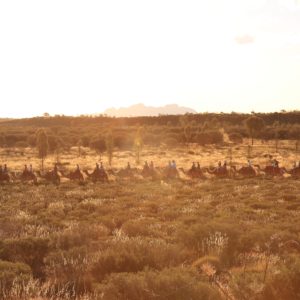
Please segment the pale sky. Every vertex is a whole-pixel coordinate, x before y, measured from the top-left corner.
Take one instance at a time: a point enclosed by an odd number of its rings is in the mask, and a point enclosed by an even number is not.
[[[147,0],[111,0],[101,1],[53,0],[49,1],[39,0],[0,0],[0,117],[18,117],[40,115],[45,112],[52,114],[75,114],[98,113],[109,107],[117,107],[140,103],[157,106],[173,103],[191,107],[200,112],[229,112],[272,111],[300,109],[300,0]]]

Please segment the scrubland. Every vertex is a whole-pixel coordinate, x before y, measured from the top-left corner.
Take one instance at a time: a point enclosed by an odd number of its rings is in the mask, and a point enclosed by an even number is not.
[[[205,180],[189,180],[185,178],[173,180],[112,180],[107,184],[85,182],[81,183],[66,181],[56,185],[40,182],[36,184],[9,183],[0,185],[0,298],[7,299],[168,299],[254,299],[260,300],[273,299],[300,299],[300,180],[291,178],[216,179],[212,177]],[[216,165],[217,161],[231,159],[233,164],[240,166],[245,164],[249,148],[245,145],[199,147],[195,145],[172,149],[161,147],[143,149],[142,160],[154,161],[157,166],[165,165],[171,159],[175,159],[179,167],[188,168],[192,161],[199,161],[203,166]],[[278,152],[274,151],[273,142],[260,144],[256,140],[256,145],[251,152],[251,159],[258,164],[265,164],[270,153],[284,165],[289,168],[294,161],[299,159],[290,142],[282,142]],[[62,166],[71,170],[77,162],[83,168],[92,169],[100,157],[89,148],[82,148],[79,156],[78,147],[73,147],[70,151],[62,153],[60,159]],[[13,151],[7,156],[7,150],[1,151],[1,163],[6,162],[11,169],[20,171],[25,163],[32,163],[35,168],[39,168],[39,161],[34,150],[27,148],[21,153]],[[120,151],[114,153],[113,168],[123,168],[129,160],[134,165],[134,154],[130,151]],[[58,157],[49,155],[45,163],[46,169],[52,167]],[[104,161],[107,168],[106,157],[101,156]]]

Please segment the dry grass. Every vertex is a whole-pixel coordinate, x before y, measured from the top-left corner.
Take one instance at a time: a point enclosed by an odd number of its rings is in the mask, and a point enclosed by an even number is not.
[[[50,185],[8,184],[0,185],[0,261],[29,266],[27,277],[22,277],[19,266],[11,266],[13,271],[0,274],[0,298],[50,299],[183,299],[185,293],[192,299],[216,299],[225,298],[225,294],[233,299],[263,299],[263,292],[278,274],[291,274],[284,271],[289,257],[299,258],[299,252],[296,247],[284,248],[286,241],[300,242],[300,205],[300,180],[286,179],[275,180],[256,178],[239,180],[215,179],[195,182],[176,180],[168,182],[152,181],[129,181],[80,185],[68,181],[58,186]],[[227,157],[228,147],[212,148],[191,147],[187,149],[176,149],[169,151],[162,149],[144,149],[143,159],[163,166],[170,159],[176,159],[179,166],[188,168],[191,161],[200,161],[202,165],[209,165]],[[96,159],[93,152],[86,149],[86,157],[78,157],[75,148],[69,153],[63,154],[61,160],[68,163],[68,169],[77,162],[84,168],[93,168]],[[9,163],[10,168],[21,170],[25,162],[38,166],[39,162],[34,156],[34,151],[27,149],[24,156],[1,157],[2,161]],[[129,159],[133,162],[135,158],[128,152],[116,152],[113,167],[124,167]],[[234,163],[241,165],[245,162],[244,148],[240,145],[238,150],[234,150]],[[287,155],[283,152],[275,155],[288,166],[296,159],[295,154]],[[263,153],[268,152],[257,148],[253,155],[255,163],[264,164]],[[52,166],[54,158],[50,156],[46,161],[47,169]],[[186,154],[193,150],[196,154]],[[292,261],[290,266],[297,266]]]

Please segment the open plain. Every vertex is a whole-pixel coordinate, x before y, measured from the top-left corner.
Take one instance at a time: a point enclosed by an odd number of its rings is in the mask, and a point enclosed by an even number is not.
[[[170,149],[164,147],[143,149],[141,156],[141,170],[144,161],[153,161],[156,167],[164,167],[171,160],[175,159],[179,170],[179,177],[174,179],[166,178],[151,179],[140,176],[129,178],[120,178],[111,171],[125,168],[128,161],[136,168],[134,154],[130,151],[119,151],[114,154],[112,167],[108,167],[106,156],[100,156],[88,148],[79,149],[74,147],[59,156],[59,169],[72,171],[78,163],[81,169],[92,170],[101,159],[106,169],[111,170],[108,183],[90,182],[85,176],[83,181],[72,181],[62,177],[60,184],[53,184],[37,176],[37,183],[14,181],[0,184],[0,283],[0,297],[7,299],[177,299],[299,299],[300,229],[300,181],[289,174],[271,177],[261,172],[250,178],[232,175],[221,179],[207,172],[204,179],[191,179],[185,174],[193,162],[200,162],[202,168],[216,166],[219,160],[239,168],[247,164],[247,154],[255,165],[266,166],[271,155],[289,170],[298,157],[292,141],[282,141],[277,153],[274,149],[274,142],[264,143],[257,141],[249,154],[248,143],[238,145],[210,146],[189,145],[185,147]],[[34,148],[1,150],[1,161],[17,173],[22,172],[24,164],[32,164],[34,171],[41,167]],[[45,170],[52,169],[57,157],[51,154],[45,161]],[[285,282],[278,289],[278,282]]]

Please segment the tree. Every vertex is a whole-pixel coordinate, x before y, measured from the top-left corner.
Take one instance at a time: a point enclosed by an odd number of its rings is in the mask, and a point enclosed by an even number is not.
[[[38,155],[41,160],[42,164],[42,171],[44,168],[44,161],[48,153],[48,137],[44,129],[39,129],[36,134],[37,138],[36,139],[36,143],[38,150]]]
[[[262,118],[256,116],[252,116],[248,118],[245,121],[246,126],[252,141],[252,146],[254,142],[254,137],[257,136],[264,127],[265,126],[264,121]]]
[[[139,127],[136,133],[134,141],[134,147],[136,154],[136,163],[139,164],[140,162],[140,157],[143,146],[142,133],[142,129],[143,128]]]
[[[106,149],[105,138],[104,140],[103,136],[99,135],[99,136],[93,139],[90,143],[90,147],[96,150],[96,151],[100,156],[100,161],[101,159],[101,155]]]
[[[78,151],[78,157],[81,157],[82,153],[82,148],[83,144],[82,139],[83,138],[78,139],[77,143]]]
[[[55,136],[53,142],[53,152],[55,153],[56,157],[56,162],[59,163],[60,159],[60,155],[62,151],[64,144],[63,140],[58,136]]]
[[[106,145],[106,149],[108,157],[109,164],[111,167],[113,157],[114,145],[113,135],[112,130],[110,130],[106,137],[106,141],[105,139]]]

